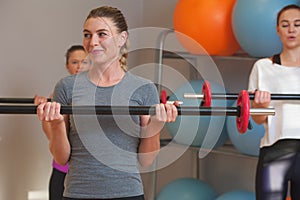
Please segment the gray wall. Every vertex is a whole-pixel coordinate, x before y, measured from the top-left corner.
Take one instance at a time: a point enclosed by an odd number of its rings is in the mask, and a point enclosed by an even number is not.
[[[145,67],[149,62],[152,67],[156,57],[156,52],[143,43],[150,42],[153,46],[157,45],[157,32],[163,28],[169,28],[173,27],[172,16],[177,0],[169,0],[162,3],[160,0],[65,0],[28,0],[24,1],[14,0],[0,0],[0,25],[1,29],[0,48],[1,71],[0,76],[0,92],[2,97],[33,97],[34,94],[47,95],[52,91],[55,84],[60,78],[67,75],[64,65],[64,54],[67,48],[74,43],[82,44],[82,26],[85,18],[90,9],[105,4],[113,5],[121,8],[128,20],[130,29],[142,27],[157,27],[153,34],[146,29],[141,38],[131,46],[137,46],[142,49],[131,52],[129,65],[133,67],[145,65],[141,73],[152,79],[156,80],[156,71],[149,67]],[[23,200],[30,199],[28,195],[29,191],[41,192],[40,200],[45,199],[51,168],[51,156],[48,149],[48,142],[41,130],[40,124],[34,115],[0,115],[0,200]],[[220,153],[213,153],[201,160],[197,160],[197,150],[193,149],[183,154],[176,162],[158,171],[155,190],[159,191],[164,185],[179,177],[198,177],[212,184],[219,193],[234,189],[246,189],[253,190],[253,176],[256,159],[245,157],[224,155]],[[236,92],[247,87],[247,79],[253,60],[225,59],[217,59],[216,63],[227,87],[231,92]],[[177,60],[168,60],[164,64],[175,69],[181,74],[188,79],[192,73],[188,65]],[[153,199],[153,174],[143,174],[146,195],[148,200]],[[174,36],[169,37],[166,47],[174,45]],[[170,87],[175,88],[183,83],[175,80]],[[230,175],[241,181],[228,183]],[[165,73],[163,79],[167,82],[173,78]],[[167,129],[163,136],[169,137]]]
[[[62,77],[67,75],[64,55],[66,50],[71,44],[82,44],[82,29],[83,23],[90,9],[105,4],[114,5],[120,7],[128,19],[130,28],[141,27],[142,1],[138,0],[110,0],[106,1],[90,0],[28,0],[24,1],[14,0],[0,0],[0,25],[1,29],[0,40],[0,58],[1,62],[0,67],[1,71],[0,76],[0,93],[2,97],[32,97],[36,94],[48,96],[53,90],[55,83]],[[51,168],[51,156],[48,149],[48,143],[46,138],[43,133],[39,122],[35,116],[7,115],[0,115],[0,200],[27,200],[29,191],[42,191],[41,196],[46,195],[42,192],[47,191]],[[39,200],[44,199],[40,197]]]

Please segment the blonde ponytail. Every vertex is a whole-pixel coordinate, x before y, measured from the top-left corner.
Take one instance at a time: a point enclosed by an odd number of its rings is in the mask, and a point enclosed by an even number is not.
[[[128,52],[128,48],[129,44],[128,39],[125,44],[121,49],[121,57],[119,61],[120,61],[121,68],[125,71],[129,70],[128,69],[127,64]]]

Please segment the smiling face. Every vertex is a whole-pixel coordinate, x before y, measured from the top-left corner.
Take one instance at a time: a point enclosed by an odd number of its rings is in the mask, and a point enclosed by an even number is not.
[[[281,13],[281,14],[278,19],[277,32],[283,44],[284,48],[290,49],[292,48],[299,47],[300,45],[300,10],[296,9],[288,9]]]
[[[119,33],[117,28],[113,22],[110,18],[102,17],[95,17],[97,18],[92,17],[87,19],[84,25],[84,29],[83,34],[84,34],[83,43],[84,47],[89,54],[94,63],[103,64],[109,64],[113,62],[118,61],[119,63],[120,55],[120,51],[121,47],[125,44],[127,37],[127,33],[124,31]]]
[[[76,74],[83,71],[87,70],[89,68],[89,64],[87,59],[87,55],[85,51],[81,50],[75,50],[69,54],[68,60],[66,64],[66,67],[68,71],[71,75]]]

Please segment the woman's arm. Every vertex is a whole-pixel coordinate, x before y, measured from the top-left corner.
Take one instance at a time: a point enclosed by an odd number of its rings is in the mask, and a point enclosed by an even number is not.
[[[43,103],[44,103],[48,102],[48,98],[44,96],[35,95],[34,98],[34,104],[38,106],[39,105]],[[51,136],[50,134],[50,131],[47,130],[50,129],[49,123],[45,121],[42,121],[42,127],[43,131],[48,139],[49,141]],[[49,98],[53,99],[51,98],[53,98],[53,94],[51,94]]]
[[[177,109],[175,105],[165,104],[157,104],[156,107],[156,115],[154,116],[141,116],[141,136],[139,148],[138,153],[139,163],[140,161],[141,166],[146,167],[152,164],[160,148],[160,132],[166,122],[173,122],[175,121],[178,114]]]
[[[271,100],[271,94],[269,92],[265,91],[261,91],[257,90],[256,92],[255,90],[255,97],[253,101],[252,102],[252,108],[268,108],[270,104]],[[267,115],[253,115],[252,118],[253,119],[255,123],[260,124],[267,122]]]
[[[44,129],[45,132],[49,139],[49,147],[50,151],[53,156],[54,160],[58,163],[62,165],[64,165],[68,162],[70,154],[70,146],[69,141],[67,135],[67,131],[69,128],[69,124],[68,115],[61,115],[60,112],[60,104],[55,102],[49,102],[47,103],[43,103],[38,106],[37,111],[38,118],[42,121]]]

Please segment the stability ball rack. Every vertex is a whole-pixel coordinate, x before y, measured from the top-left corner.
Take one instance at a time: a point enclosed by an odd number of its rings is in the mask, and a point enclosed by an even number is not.
[[[166,29],[159,34],[157,39],[158,49],[155,56],[155,63],[157,63],[157,69],[156,73],[157,77],[157,87],[159,95],[163,89],[162,87],[163,79],[163,62],[164,58],[173,59],[182,59],[187,60],[192,69],[192,63],[196,65],[197,63],[197,57],[200,57],[204,55],[194,55],[188,52],[184,51],[172,52],[165,50],[165,41],[170,34],[175,34],[174,29]],[[219,147],[215,149],[210,150],[210,153],[214,153],[243,158],[255,160],[256,162],[257,158],[255,157],[246,155],[239,152],[231,145],[224,145],[223,147]],[[192,170],[195,178],[200,179],[201,177],[201,169],[199,169],[200,165],[199,157],[198,159],[198,155],[199,147],[189,147],[189,149],[196,153],[196,159],[192,161],[193,166]],[[149,191],[146,197],[150,199],[155,199],[157,191],[157,172],[158,171],[154,170],[151,175],[151,192]],[[255,59],[250,57],[246,56],[242,53],[243,54],[236,54],[232,56],[213,56],[213,58],[218,58],[235,60],[236,59],[251,60]],[[166,146],[172,139],[161,139],[161,147]],[[156,161],[155,159],[154,164],[156,166],[157,159]],[[196,74],[190,73],[190,77],[191,76]]]

